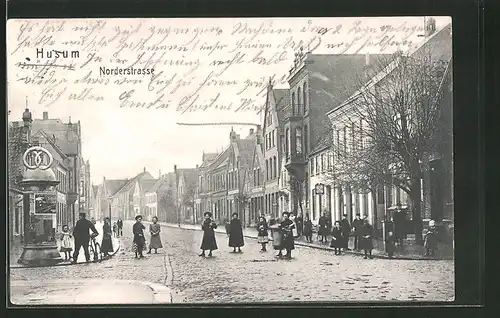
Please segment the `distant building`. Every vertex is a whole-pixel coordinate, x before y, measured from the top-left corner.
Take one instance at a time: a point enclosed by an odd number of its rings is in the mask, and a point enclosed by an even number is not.
[[[217,153],[202,153],[202,162],[198,169],[198,182],[195,191],[195,211],[196,215],[202,216],[204,212],[211,211],[211,197],[209,189],[209,185],[210,165],[217,159],[218,155]],[[198,221],[202,221],[200,217],[198,217]]]
[[[160,174],[159,178],[145,194],[145,202],[146,206],[145,217],[150,220],[153,216],[157,216],[160,222],[175,222],[177,218],[172,218],[176,213],[176,199],[177,195],[176,178],[175,173],[171,172],[164,175]]]
[[[181,222],[192,223],[196,223],[200,216],[196,215],[195,204],[195,195],[198,178],[199,174],[198,170],[198,166],[194,169],[178,169],[174,165],[174,172],[177,177],[177,203],[178,207],[179,215]]]
[[[113,201],[113,196],[129,181],[128,179],[114,180],[110,180],[103,177],[103,183],[97,187],[98,189],[95,202],[95,208],[96,220],[102,221],[105,217],[109,217],[111,216]]]
[[[147,220],[151,220],[152,214],[148,211],[146,203],[146,198],[145,196],[148,191],[157,181],[157,179],[138,178],[135,182],[133,194],[134,215],[141,215]]]
[[[132,220],[135,218],[136,212],[140,210],[138,206],[136,209],[134,202],[134,195],[136,188],[136,182],[144,180],[154,180],[151,174],[144,168],[143,172],[142,172],[133,178],[128,180],[118,191],[111,195],[111,215],[113,220],[120,218],[124,220]],[[139,205],[140,207],[140,195],[139,197]]]

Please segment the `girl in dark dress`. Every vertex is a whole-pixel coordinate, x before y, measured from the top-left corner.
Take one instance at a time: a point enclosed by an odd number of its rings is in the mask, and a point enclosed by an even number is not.
[[[386,238],[385,243],[386,241],[386,250],[389,258],[393,258],[393,257],[395,250],[395,246],[396,240],[394,235],[392,231],[389,231]]]
[[[364,222],[363,229],[362,227],[361,247],[364,251],[364,259],[368,258],[372,259],[373,242],[372,241],[373,229],[371,225],[369,223],[368,219],[365,219]]]
[[[305,237],[307,242],[312,243],[312,239],[313,231],[312,232],[313,225],[308,215],[306,215],[304,223],[304,226],[303,233]]]
[[[145,227],[142,223],[142,216],[138,214],[135,218],[136,222],[133,226],[133,233],[134,237],[133,242],[133,247],[135,254],[135,258],[144,258],[143,253],[144,248],[145,250],[145,241],[144,232]]]
[[[264,252],[267,251],[266,246],[269,240],[268,237],[269,233],[268,232],[268,225],[264,216],[261,216],[257,225],[258,235],[258,241],[262,246],[261,252],[262,251]]]
[[[108,256],[110,255],[108,254],[113,252],[112,238],[113,235],[111,226],[111,222],[109,218],[105,218],[104,220],[103,231],[103,237],[101,245],[101,249],[104,254],[104,256]]]
[[[332,230],[332,238],[331,242],[330,247],[334,248],[335,254],[336,255],[341,255],[341,250],[344,246],[344,236],[342,231],[340,222],[336,221],[334,226]]]
[[[215,237],[214,229],[217,229],[217,224],[211,220],[212,213],[206,211],[204,214],[205,219],[202,224],[203,236],[202,243],[200,248],[203,252],[198,256],[205,257],[205,250],[209,250],[208,256],[212,258],[212,251],[218,249]]]
[[[291,251],[294,250],[294,239],[292,231],[295,226],[294,222],[289,218],[290,214],[288,212],[284,212],[283,214],[284,220],[280,223],[279,227],[283,234],[283,239],[282,248],[286,250],[286,253],[283,257],[282,253],[281,249],[278,255],[277,256],[281,258],[282,257],[286,259],[291,259]]]
[[[233,252],[241,252],[241,247],[245,245],[244,244],[243,234],[241,221],[238,219],[238,215],[237,213],[233,213],[232,215],[232,219],[229,226],[229,247],[233,247]]]

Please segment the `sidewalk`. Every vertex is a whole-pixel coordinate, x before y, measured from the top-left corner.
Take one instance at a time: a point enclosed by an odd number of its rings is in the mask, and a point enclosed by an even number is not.
[[[10,260],[10,268],[23,268],[29,266],[22,265],[17,263],[23,251],[22,245],[20,246],[11,247],[9,252]],[[102,244],[103,222],[96,222],[96,228],[100,235],[96,237],[96,241],[101,245]],[[112,242],[114,251],[111,254],[111,256],[115,254],[120,248],[120,244],[118,238],[112,237]],[[77,264],[86,263],[84,252],[82,247],[78,256]],[[71,265],[71,261],[64,261],[55,266],[67,265]],[[61,242],[58,236],[56,242],[59,250]],[[64,252],[60,252],[60,254],[63,259],[64,260],[65,256]],[[73,256],[74,250],[71,252],[71,256]],[[93,260],[93,255],[91,255],[91,260]],[[104,258],[100,260],[107,259],[108,258]],[[73,243],[73,249],[74,247],[74,241]]]
[[[140,304],[171,303],[171,293],[169,288],[147,282],[123,280],[60,280],[42,281],[11,281],[11,302],[16,305],[88,305],[104,304],[108,305],[113,304]]]
[[[453,250],[440,245],[434,257],[428,257],[424,256],[424,247],[416,245],[414,242],[406,241],[403,250],[397,250],[394,256],[394,259],[416,260],[454,260]],[[311,243],[306,242],[304,237],[295,239],[295,245],[326,250],[334,250],[329,247],[329,242],[323,244],[315,240]],[[385,253],[383,241],[379,239],[373,239],[374,249],[372,252],[373,257],[380,258],[388,258],[387,253]],[[246,238],[257,239],[257,230],[253,228],[244,228],[243,233]],[[201,225],[181,224],[180,227],[184,229],[195,230],[201,230]],[[159,222],[159,224],[169,227],[179,227],[178,224],[167,223]],[[220,226],[214,231],[218,233],[225,233],[225,227]],[[351,251],[345,251],[345,253],[361,255],[363,252]],[[354,244],[354,239],[351,236],[349,245],[351,248]]]

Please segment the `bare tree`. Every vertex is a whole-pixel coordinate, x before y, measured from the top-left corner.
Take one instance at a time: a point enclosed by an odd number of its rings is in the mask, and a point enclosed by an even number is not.
[[[410,199],[412,216],[417,242],[422,243],[421,200],[421,182],[424,165],[438,150],[444,140],[442,120],[443,106],[441,102],[443,94],[443,83],[449,68],[450,60],[442,61],[432,60],[430,56],[409,57],[397,54],[392,62],[382,61],[387,67],[381,78],[374,78],[365,85],[366,77],[359,77],[359,87],[363,88],[339,108],[336,115],[332,151],[334,155],[334,165],[327,175],[339,184],[345,184],[359,191],[371,191],[374,195],[376,187],[380,185],[395,186],[407,193]]]

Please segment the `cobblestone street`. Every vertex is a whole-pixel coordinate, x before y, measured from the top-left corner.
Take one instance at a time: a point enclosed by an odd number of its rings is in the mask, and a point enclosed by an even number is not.
[[[365,259],[357,255],[336,256],[328,251],[299,246],[294,251],[292,260],[275,260],[275,251],[261,252],[256,240],[246,238],[242,253],[231,253],[232,249],[227,246],[227,235],[217,233],[218,249],[212,258],[198,257],[202,232],[163,226],[161,235],[164,247],[156,254],[146,255],[146,259],[136,260],[131,250],[131,221],[124,224],[124,238],[120,238],[121,249],[116,256],[105,262],[80,265],[43,268],[11,269],[11,285],[12,299],[27,303],[29,294],[44,287],[49,280],[52,287],[69,280],[97,280],[145,282],[168,287],[171,291],[171,299],[174,303],[183,302],[265,302],[288,301],[448,301],[454,300],[454,261]],[[148,303],[148,294],[121,301],[129,303]],[[113,299],[108,288],[102,297]],[[165,299],[155,302],[170,302]],[[82,302],[85,297],[79,294]]]

